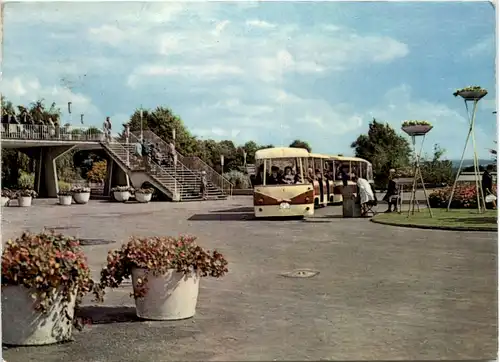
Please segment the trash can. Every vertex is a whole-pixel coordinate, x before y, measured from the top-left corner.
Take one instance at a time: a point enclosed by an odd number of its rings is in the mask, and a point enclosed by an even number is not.
[[[353,192],[353,188],[348,186],[349,187],[343,187],[342,193],[343,195],[343,217],[348,218],[361,217],[361,206],[359,202],[357,202],[357,195]]]

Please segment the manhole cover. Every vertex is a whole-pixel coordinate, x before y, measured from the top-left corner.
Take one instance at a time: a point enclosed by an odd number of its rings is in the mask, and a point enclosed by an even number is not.
[[[99,245],[103,245],[115,243],[116,242],[112,240],[96,239],[79,239],[80,243],[80,245],[84,246]]]
[[[306,269],[298,269],[290,272],[282,273],[281,275],[285,277],[292,278],[310,278],[315,276],[319,274],[319,271],[317,271]]]

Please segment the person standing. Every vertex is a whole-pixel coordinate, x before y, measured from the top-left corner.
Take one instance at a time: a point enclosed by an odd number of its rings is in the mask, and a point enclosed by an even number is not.
[[[107,117],[103,124],[103,128],[104,136],[106,143],[108,140],[108,126]]]
[[[111,142],[111,137],[112,125],[110,119],[110,117],[106,117],[107,130],[107,134],[106,134],[108,143],[109,142]]]
[[[483,193],[483,197],[485,198],[485,204],[491,204],[495,209],[496,207],[496,197],[492,191],[493,187],[493,178],[491,174],[492,169],[493,171],[493,167],[492,165],[488,165],[485,170],[482,176],[481,184]]]
[[[143,140],[142,147],[142,155],[144,166],[146,172],[149,172],[150,168],[149,162],[150,148],[148,142],[145,140]]]
[[[175,167],[177,163],[177,154],[174,142],[172,139],[169,143],[169,152],[172,163],[172,167]]]
[[[208,184],[205,171],[201,171],[200,191],[200,192],[202,196],[203,200],[207,200],[207,188]]]
[[[398,192],[397,185],[395,181],[395,170],[390,168],[389,173],[387,191],[383,199],[385,201],[388,203],[388,208],[386,211],[387,213],[392,212],[392,206],[394,206],[394,211],[397,211]]]

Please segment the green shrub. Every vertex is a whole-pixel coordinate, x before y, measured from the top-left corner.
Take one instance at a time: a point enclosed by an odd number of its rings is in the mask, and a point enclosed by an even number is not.
[[[236,189],[247,189],[251,188],[251,183],[249,177],[244,173],[240,171],[234,170],[224,173],[224,177],[233,184]]]
[[[35,177],[33,173],[29,173],[22,171],[21,170],[20,176],[18,180],[18,184],[21,189],[28,189],[33,190],[34,188],[34,181]]]
[[[59,180],[61,181],[58,181],[58,188],[60,192],[63,191],[67,191],[71,190],[71,184],[67,182],[63,181]]]

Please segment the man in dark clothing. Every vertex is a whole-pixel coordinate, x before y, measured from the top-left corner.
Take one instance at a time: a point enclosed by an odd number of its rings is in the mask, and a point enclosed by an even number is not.
[[[493,171],[493,167],[492,165],[488,165],[482,176],[482,180],[481,182],[482,186],[483,196],[486,199],[488,195],[494,196],[493,191],[492,193],[493,185],[493,178],[491,174],[492,169]],[[493,199],[493,197],[489,196],[487,204],[492,204],[493,208],[496,208],[496,199],[492,201],[489,201],[489,199]]]
[[[142,147],[142,156],[144,165],[146,172],[148,172],[150,168],[149,162],[150,152],[150,148],[148,142],[145,140],[143,140]]]
[[[350,178],[347,171],[347,166],[342,166],[341,169],[341,177],[343,184],[343,186],[348,186],[348,182],[350,179]]]
[[[394,206],[394,211],[397,211],[398,192],[397,185],[394,179],[395,179],[395,171],[396,170],[392,169],[389,172],[389,179],[387,189],[387,191],[383,199],[385,201],[388,203],[388,210],[385,211],[387,212],[392,212],[392,206]]]
[[[271,174],[269,175],[267,184],[271,185],[275,185],[279,184],[279,168],[276,166],[272,166],[271,170]]]

